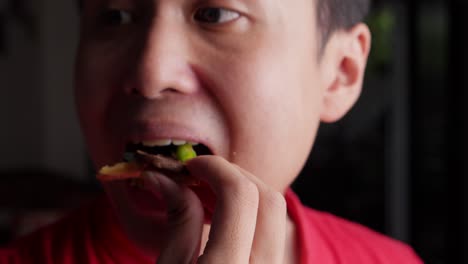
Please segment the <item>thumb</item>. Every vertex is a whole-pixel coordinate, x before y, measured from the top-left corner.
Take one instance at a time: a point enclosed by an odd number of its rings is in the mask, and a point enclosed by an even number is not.
[[[199,255],[200,245],[203,225],[204,213],[202,205],[195,193],[185,186],[179,185],[169,178],[162,174],[157,172],[146,172],[142,175],[145,181],[145,187],[154,193],[161,194],[166,203],[167,207],[167,220],[166,243],[161,250],[157,263],[163,264],[168,263],[194,263]]]

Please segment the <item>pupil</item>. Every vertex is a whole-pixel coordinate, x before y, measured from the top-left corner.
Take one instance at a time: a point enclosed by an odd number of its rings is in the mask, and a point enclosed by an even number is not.
[[[106,21],[106,23],[113,25],[117,25],[121,23],[121,15],[120,11],[116,10],[109,10],[103,14],[104,21]]]
[[[220,9],[214,8],[207,8],[200,11],[197,17],[197,19],[201,19],[202,21],[209,22],[216,22],[220,20],[221,14]]]

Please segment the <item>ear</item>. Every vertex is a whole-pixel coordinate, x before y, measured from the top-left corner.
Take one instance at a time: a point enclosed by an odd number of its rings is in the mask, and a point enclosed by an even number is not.
[[[321,114],[321,122],[335,122],[344,116],[358,100],[361,92],[367,60],[370,51],[371,39],[371,34],[367,25],[361,23],[348,30],[338,31],[332,35],[325,49],[322,64],[326,69],[326,89],[324,92],[324,99]]]

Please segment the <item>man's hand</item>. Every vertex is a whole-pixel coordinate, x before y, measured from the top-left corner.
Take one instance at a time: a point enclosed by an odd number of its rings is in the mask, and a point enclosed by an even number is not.
[[[191,175],[208,183],[217,197],[215,209],[208,241],[202,255],[199,255],[204,214],[202,204],[198,198],[189,188],[178,185],[162,174],[148,173],[145,177],[146,185],[154,194],[162,195],[168,206],[168,225],[167,235],[157,263],[283,263],[286,234],[286,204],[282,194],[273,190],[250,173],[220,157],[214,156],[201,156],[186,163]]]

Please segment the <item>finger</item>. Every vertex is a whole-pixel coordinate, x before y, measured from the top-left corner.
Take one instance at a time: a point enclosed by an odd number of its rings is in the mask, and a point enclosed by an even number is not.
[[[194,263],[199,255],[204,213],[201,203],[195,194],[188,188],[177,184],[166,176],[156,172],[145,172],[143,176],[146,188],[153,192],[161,194],[167,205],[168,229],[166,232],[167,244],[161,250],[157,263],[165,264],[166,263]]]
[[[257,216],[258,202],[258,191],[256,185],[245,177],[238,169],[221,157],[211,156],[203,156],[189,161],[186,165],[191,174],[203,180],[208,183],[216,195],[217,199],[208,241],[203,254],[199,260],[202,263],[248,263],[255,230],[255,225]]]
[[[238,166],[234,165],[255,184],[256,184],[259,191],[259,205],[255,232],[250,259],[251,263],[283,263],[286,238],[287,209],[284,196],[279,192],[272,189],[254,175]]]
[[[160,195],[155,195],[151,192],[137,189],[133,187],[129,187],[128,181],[112,181],[110,182],[103,182],[102,184],[109,198],[115,213],[123,227],[126,234],[135,244],[135,245],[149,256],[154,256],[158,255],[161,245],[165,244],[162,240],[162,236],[156,236],[150,234],[161,234],[165,231],[164,227],[167,221],[165,213],[165,206],[162,205],[163,201]],[[138,193],[138,199],[134,196],[133,192]],[[136,204],[143,201],[144,205]]]

